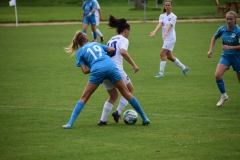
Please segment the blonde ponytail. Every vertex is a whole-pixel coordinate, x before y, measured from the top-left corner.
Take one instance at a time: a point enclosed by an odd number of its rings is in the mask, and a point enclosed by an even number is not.
[[[79,48],[80,47],[87,42],[88,42],[88,38],[86,34],[82,33],[82,31],[80,30],[76,32],[72,41],[73,42],[69,45],[70,46],[63,49],[66,51],[66,52],[71,54],[72,52],[74,55]]]

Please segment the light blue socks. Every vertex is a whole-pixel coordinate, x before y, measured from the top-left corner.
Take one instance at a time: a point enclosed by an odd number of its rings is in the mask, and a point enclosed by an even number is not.
[[[139,113],[143,120],[146,120],[147,118],[147,117],[141,107],[139,103],[135,97],[133,97],[129,102],[135,110]]]
[[[73,124],[78,116],[82,110],[84,106],[84,103],[80,101],[79,100],[76,104],[76,105],[72,113],[69,123],[70,125],[74,125]]]

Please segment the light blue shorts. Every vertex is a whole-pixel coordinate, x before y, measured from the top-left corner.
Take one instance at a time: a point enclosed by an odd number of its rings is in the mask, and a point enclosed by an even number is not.
[[[240,54],[226,54],[228,55],[224,54],[223,54],[219,62],[219,64],[223,64],[227,66],[229,68],[231,66],[232,66],[234,71],[236,71],[237,74],[240,74]]]
[[[112,83],[114,83],[119,81],[123,78],[122,77],[118,69],[114,66],[112,67],[108,67],[108,69],[106,70],[101,70],[99,69],[91,72],[90,75],[89,82],[93,84],[100,84],[104,81],[103,80],[107,79]]]
[[[96,25],[96,20],[94,15],[89,16],[91,17],[84,16],[84,21],[83,22],[84,24],[88,24],[89,26],[89,24],[94,25]]]

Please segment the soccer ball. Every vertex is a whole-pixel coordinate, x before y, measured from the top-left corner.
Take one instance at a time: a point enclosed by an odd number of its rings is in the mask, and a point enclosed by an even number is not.
[[[138,116],[137,112],[133,110],[126,110],[123,114],[123,119],[126,124],[131,125],[135,124],[137,122]]]

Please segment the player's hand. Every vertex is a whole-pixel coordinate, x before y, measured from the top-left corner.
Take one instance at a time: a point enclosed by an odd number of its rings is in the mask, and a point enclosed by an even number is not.
[[[148,35],[151,37],[155,35],[155,32],[153,31]]]
[[[231,47],[227,45],[223,45],[222,48],[223,50],[227,50],[231,49]]]
[[[134,72],[135,73],[137,73],[139,70],[138,66],[134,65],[136,66],[133,66]]]
[[[212,58],[212,52],[210,50],[207,54],[207,56],[208,58]]]
[[[168,34],[165,33],[163,37],[163,41],[164,40],[167,38]]]

